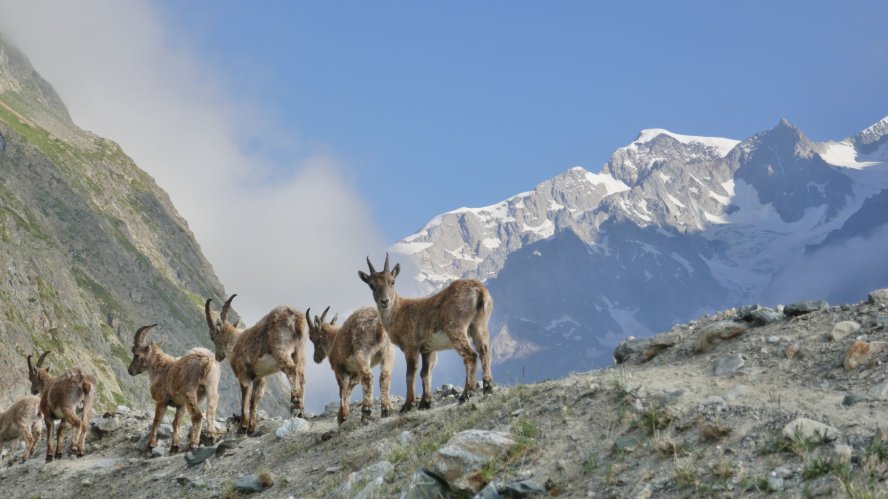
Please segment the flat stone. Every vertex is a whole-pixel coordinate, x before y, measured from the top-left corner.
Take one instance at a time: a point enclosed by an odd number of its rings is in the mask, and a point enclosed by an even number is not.
[[[784,479],[772,471],[768,476],[767,480],[769,486],[771,490],[779,492],[783,490],[785,485]]]
[[[452,492],[444,481],[424,471],[418,470],[411,478],[405,489],[398,498],[401,499],[456,499],[460,497]]]
[[[776,335],[772,335],[767,338],[767,342],[771,344],[776,344],[781,342],[782,341],[782,337]]]
[[[871,304],[888,304],[888,288],[881,289],[875,290],[869,293],[867,302]]]
[[[497,484],[496,479],[488,484],[472,498],[475,499],[499,499],[502,497],[499,493]]]
[[[115,417],[110,417],[108,418],[103,418],[96,421],[95,428],[97,430],[101,433],[106,435],[114,432],[120,429],[122,425],[122,423],[119,418]]]
[[[852,335],[856,333],[861,329],[861,325],[854,321],[842,321],[835,324],[828,336],[831,341],[838,341],[844,338]]]
[[[202,463],[211,457],[215,456],[217,450],[217,446],[200,447],[187,452],[184,457],[189,466],[195,466]]]
[[[238,492],[245,493],[256,493],[261,492],[266,488],[263,484],[258,475],[254,474],[250,474],[242,477],[234,482],[234,487]]]
[[[788,317],[796,317],[824,309],[828,308],[829,304],[825,301],[821,300],[813,301],[815,300],[808,300],[784,306],[783,313]]]
[[[279,440],[284,438],[296,432],[304,431],[309,429],[310,423],[304,419],[296,417],[284,421],[275,431],[275,437]]]
[[[745,362],[743,358],[739,353],[736,353],[717,360],[714,367],[714,374],[717,376],[723,376],[735,374],[744,366]]]
[[[749,323],[754,327],[761,327],[781,320],[783,316],[772,308],[762,307],[758,305],[742,307],[738,310],[738,318],[743,321]]]
[[[638,438],[633,435],[627,435],[616,438],[614,442],[613,447],[614,450],[622,452],[632,452],[636,450],[639,445]]]
[[[816,439],[835,440],[840,435],[837,429],[823,423],[806,418],[797,418],[785,426],[782,431],[783,436],[789,439],[794,439],[797,435],[807,439]]]
[[[722,342],[736,337],[746,332],[750,327],[746,322],[732,321],[719,321],[708,325],[700,331],[695,348],[696,352],[705,353],[711,351],[714,346]]]
[[[547,496],[548,494],[545,488],[537,482],[528,479],[517,482],[513,482],[505,483],[500,489],[500,493],[503,498],[518,499],[528,497]]]
[[[853,393],[847,393],[844,397],[842,401],[842,405],[847,406],[851,406],[856,404],[867,400],[867,396],[861,394]]]
[[[370,497],[377,488],[382,485],[384,477],[395,468],[389,461],[379,461],[360,470],[349,474],[337,490],[336,494],[340,497]],[[355,492],[355,487],[360,484],[365,484],[360,491]]]

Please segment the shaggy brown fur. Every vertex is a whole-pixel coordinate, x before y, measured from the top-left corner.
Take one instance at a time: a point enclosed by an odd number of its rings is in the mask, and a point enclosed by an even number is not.
[[[192,426],[189,433],[188,450],[198,446],[204,417],[199,404],[207,398],[207,409],[206,416],[208,432],[215,437],[218,433],[215,424],[215,415],[218,402],[218,386],[221,371],[211,352],[203,348],[194,348],[185,353],[182,357],[176,358],[165,353],[157,343],[147,343],[147,332],[157,324],[139,328],[134,337],[133,358],[128,370],[130,375],[135,376],[147,370],[150,378],[150,393],[156,404],[154,417],[145,451],[149,452],[156,446],[157,432],[167,407],[171,406],[177,409],[172,423],[173,431],[170,452],[179,451],[180,441],[178,430],[183,409],[187,409],[191,415]]]
[[[51,366],[42,367],[43,361],[50,352],[45,352],[39,357],[36,367],[32,365],[31,355],[27,356],[32,395],[40,394],[40,408],[47,431],[47,447],[46,462],[51,461],[55,458],[61,458],[63,453],[63,433],[69,426],[74,428],[68,454],[72,455],[76,453],[77,457],[83,457],[85,450],[85,440],[89,425],[92,409],[98,394],[98,386],[96,378],[79,368],[72,368],[57,377],[49,373]],[[52,438],[55,419],[61,419],[57,433],[57,441],[54,455]],[[76,416],[79,410],[80,417]]]
[[[7,465],[12,467],[15,452],[22,438],[25,442],[25,447],[20,461],[24,464],[39,441],[42,434],[41,423],[44,418],[39,408],[40,398],[36,396],[27,396],[18,400],[6,412],[0,412],[0,454],[6,440],[12,439],[13,444],[10,448]]]
[[[309,334],[306,320],[302,313],[290,307],[282,306],[275,308],[252,327],[242,330],[227,322],[227,317],[231,302],[236,295],[232,295],[224,304],[218,321],[212,320],[211,299],[206,300],[205,312],[212,340],[216,348],[216,359],[220,362],[229,356],[231,367],[241,387],[242,396],[240,433],[252,433],[256,429],[258,404],[266,385],[265,377],[280,371],[285,373],[291,385],[291,411],[297,416],[302,417],[304,408],[304,395],[305,345]]]
[[[313,322],[309,321],[309,336],[314,346],[314,361],[319,364],[327,357],[339,385],[340,397],[340,407],[338,418],[340,425],[348,418],[350,395],[357,383],[361,382],[363,391],[362,412],[362,421],[367,421],[371,415],[373,400],[373,374],[371,368],[381,364],[379,384],[382,417],[387,417],[391,409],[389,394],[391,374],[395,361],[395,350],[378,319],[377,309],[369,307],[361,308],[350,315],[341,327],[335,326],[336,317],[329,323],[323,322],[330,307],[326,308],[319,319],[316,315]],[[308,310],[305,317],[309,317]]]
[[[399,264],[389,271],[389,258],[386,254],[384,271],[376,272],[368,257],[367,262],[371,274],[358,271],[359,277],[370,286],[383,325],[392,342],[404,352],[407,365],[407,394],[401,413],[412,409],[415,402],[414,381],[418,361],[421,355],[423,394],[418,408],[423,409],[431,406],[432,399],[431,382],[431,371],[437,360],[436,351],[455,349],[463,359],[466,370],[466,383],[459,401],[464,402],[473,394],[476,387],[476,363],[480,354],[483,372],[482,376],[485,394],[493,390],[493,381],[490,369],[490,360],[488,322],[493,309],[493,301],[488,291],[481,282],[471,279],[461,279],[453,282],[446,288],[431,297],[413,299],[400,297],[394,289],[395,280],[400,270]],[[474,345],[474,351],[469,343],[469,337]]]

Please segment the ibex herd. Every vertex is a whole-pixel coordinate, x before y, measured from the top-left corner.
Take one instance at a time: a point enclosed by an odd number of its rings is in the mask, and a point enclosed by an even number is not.
[[[204,419],[211,438],[219,435],[215,420],[221,371],[219,364],[227,358],[242,391],[239,433],[251,433],[256,430],[258,405],[266,386],[266,377],[280,371],[286,374],[291,386],[290,403],[292,414],[301,417],[304,409],[305,349],[309,340],[314,345],[314,361],[319,364],[327,357],[340,389],[340,408],[337,420],[341,425],[349,416],[348,406],[353,388],[360,382],[363,390],[362,422],[370,419],[373,402],[373,367],[380,365],[380,395],[381,417],[387,417],[391,410],[389,388],[397,345],[405,355],[407,392],[401,412],[412,410],[416,404],[415,375],[420,358],[423,393],[418,405],[421,410],[432,406],[431,372],[439,351],[453,349],[463,358],[467,374],[460,403],[472,396],[477,386],[477,363],[480,356],[484,393],[493,389],[490,361],[488,323],[493,307],[491,295],[480,281],[469,279],[458,279],[436,294],[423,298],[403,298],[393,289],[401,266],[390,267],[388,254],[382,271],[377,272],[367,257],[369,274],[359,270],[359,276],[371,289],[376,308],[366,307],[353,312],[339,328],[335,325],[337,317],[325,323],[329,305],[318,318],[286,306],[276,307],[251,328],[241,329],[227,320],[234,294],[225,301],[217,320],[207,298],[204,311],[216,355],[203,348],[193,348],[177,359],[164,352],[158,343],[147,341],[147,335],[156,324],[141,327],[135,333],[129,374],[135,376],[148,370],[151,396],[155,403],[155,413],[145,451],[150,452],[156,444],[158,428],[168,407],[175,408],[171,452],[180,450],[178,429],[184,409],[192,417],[187,449],[198,447]],[[23,397],[0,415],[0,453],[6,439],[25,440],[21,461],[25,463],[41,437],[40,420],[46,425],[47,462],[62,457],[64,431],[73,429],[68,454],[83,457],[89,424],[99,388],[95,377],[75,367],[58,376],[50,375],[51,365],[43,366],[49,352],[43,352],[34,365],[30,354],[27,359],[32,396]],[[10,449],[7,462],[11,466],[18,443]],[[56,431],[56,446],[51,441],[56,420],[61,420]],[[208,407],[204,413],[200,406],[205,399]]]

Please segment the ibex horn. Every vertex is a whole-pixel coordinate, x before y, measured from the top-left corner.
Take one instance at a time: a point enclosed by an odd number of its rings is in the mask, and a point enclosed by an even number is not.
[[[390,271],[389,262],[389,257],[388,253],[386,253],[386,257],[384,265],[384,269],[383,272],[388,272]]]
[[[238,295],[234,293],[224,304],[220,316],[221,320],[223,324],[226,324],[228,314],[232,300]]]
[[[335,325],[336,322],[338,318],[338,314],[339,313],[335,314],[330,323],[331,325]]]
[[[32,363],[32,356],[30,353],[27,357],[28,369],[29,367],[29,373],[33,373],[35,370]]]
[[[156,323],[151,325],[140,327],[135,334],[134,338],[134,342],[136,346],[141,346],[145,345],[146,341],[145,341],[149,330],[157,325]]]
[[[371,274],[377,273],[369,258],[369,256],[367,256],[367,263]]]
[[[205,313],[208,326],[211,330],[215,330],[215,326],[214,322],[212,318],[211,305],[212,299],[207,299],[205,305]]]
[[[322,313],[320,317],[320,323],[324,323],[325,318],[329,310],[330,306],[328,305],[324,311]]]
[[[306,309],[305,315],[305,319],[310,328],[312,324],[310,316],[310,307]]]
[[[39,358],[36,365],[36,368],[38,368],[42,367],[42,365],[46,356],[51,352],[49,351],[45,351]]]

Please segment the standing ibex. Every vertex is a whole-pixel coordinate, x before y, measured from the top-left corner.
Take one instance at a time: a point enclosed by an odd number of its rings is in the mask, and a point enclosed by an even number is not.
[[[167,407],[171,406],[176,408],[172,426],[171,453],[179,450],[180,440],[178,431],[183,409],[190,411],[192,425],[190,431],[187,449],[190,450],[199,445],[203,419],[200,403],[207,398],[207,411],[206,416],[208,431],[213,437],[218,433],[215,424],[215,415],[218,402],[218,385],[220,378],[220,368],[212,353],[204,348],[195,348],[188,351],[181,357],[175,358],[165,353],[156,342],[147,343],[147,333],[158,324],[153,324],[138,329],[134,336],[133,359],[128,369],[130,375],[135,376],[147,370],[150,378],[150,393],[156,404],[150,435],[145,450],[150,451],[157,444],[157,432]]]
[[[40,439],[42,433],[41,424],[43,416],[39,408],[40,398],[32,395],[17,400],[6,412],[0,411],[0,454],[6,440],[11,439],[13,443],[10,448],[7,462],[8,466],[12,466],[15,452],[21,439],[25,440],[25,448],[20,462],[25,463]]]
[[[211,298],[206,301],[205,312],[211,338],[216,348],[216,358],[220,363],[229,355],[231,367],[240,385],[242,394],[240,433],[252,432],[256,430],[258,403],[265,390],[266,376],[282,371],[286,374],[291,385],[291,411],[301,418],[304,408],[304,390],[305,346],[308,334],[307,322],[302,313],[286,306],[277,307],[250,328],[242,330],[227,322],[227,318],[231,303],[236,295],[232,295],[223,305],[219,322],[213,320],[211,309]]]
[[[493,308],[492,298],[482,283],[472,279],[458,279],[436,294],[425,298],[401,298],[394,289],[395,279],[400,271],[399,263],[390,271],[387,253],[383,272],[376,272],[368,256],[367,263],[371,274],[358,271],[359,277],[370,286],[383,325],[392,342],[404,352],[407,365],[407,394],[401,413],[412,409],[415,402],[414,382],[418,359],[422,357],[421,375],[424,392],[418,408],[423,409],[431,406],[432,399],[431,384],[431,370],[437,360],[436,351],[455,349],[464,360],[466,371],[466,383],[459,401],[464,402],[473,394],[476,386],[476,366],[478,355],[482,358],[484,392],[489,393],[493,387],[490,363],[488,322]],[[468,343],[471,337],[477,354]]]
[[[391,374],[395,361],[394,348],[379,321],[377,310],[369,307],[361,308],[350,315],[341,327],[335,327],[336,315],[330,323],[323,322],[330,307],[326,308],[319,319],[316,315],[313,321],[309,320],[309,335],[314,347],[314,362],[319,363],[328,357],[339,386],[340,396],[340,408],[337,420],[341,425],[348,417],[351,392],[358,382],[362,383],[363,392],[362,413],[362,421],[367,421],[371,415],[373,400],[373,375],[371,368],[381,363],[380,377],[381,407],[382,417],[387,417],[391,409],[389,395]],[[309,308],[305,316],[309,319]]]
[[[74,428],[68,455],[76,454],[77,457],[83,457],[85,449],[85,440],[89,425],[93,406],[98,394],[98,386],[96,378],[79,368],[71,368],[58,377],[49,374],[50,367],[43,367],[43,362],[50,352],[46,351],[39,357],[36,366],[32,365],[32,355],[27,356],[32,395],[40,394],[40,408],[47,431],[47,447],[46,462],[51,461],[55,458],[61,458],[63,449],[63,433],[68,426]],[[54,455],[52,440],[54,420],[61,419],[57,433],[57,443]],[[79,408],[81,413],[80,417],[76,416]]]

